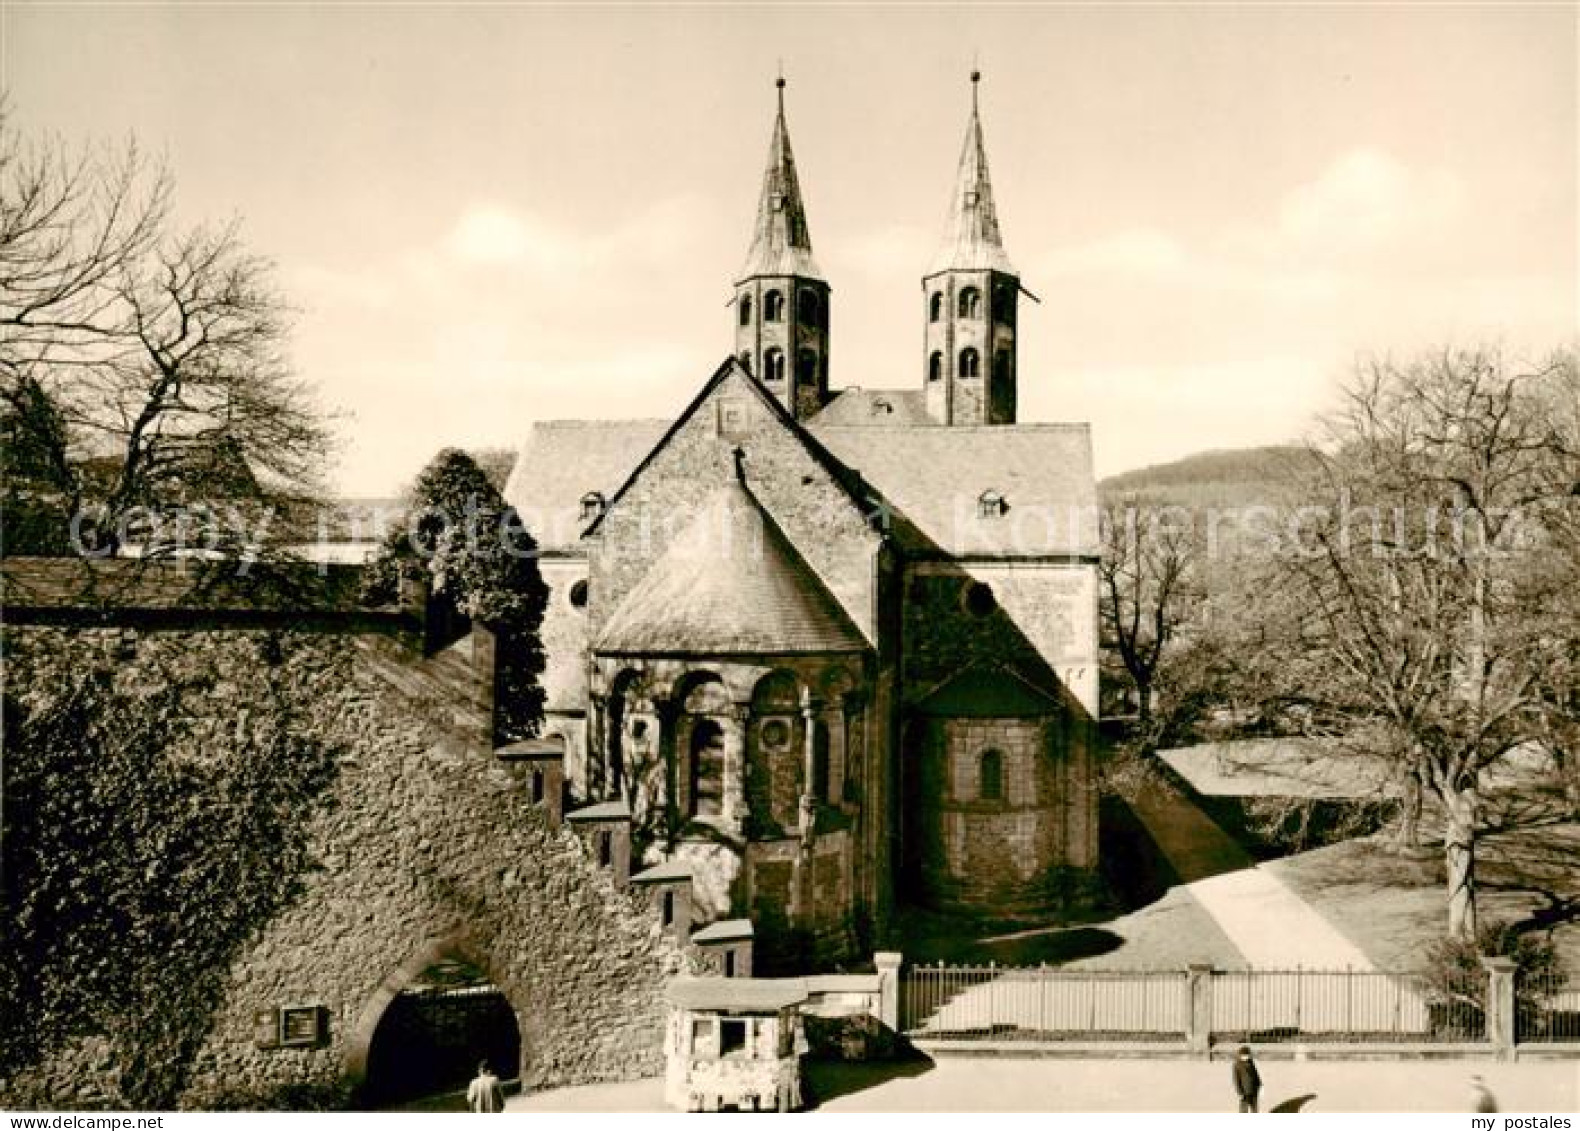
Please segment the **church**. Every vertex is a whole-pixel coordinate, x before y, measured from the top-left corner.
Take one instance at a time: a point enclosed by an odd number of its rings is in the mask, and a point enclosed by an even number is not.
[[[1029,918],[1090,897],[1097,887],[1098,837],[1094,764],[1098,694],[1097,505],[1088,425],[1017,420],[1021,281],[1000,235],[973,74],[970,114],[942,242],[921,277],[922,345],[911,387],[882,390],[831,386],[831,289],[815,255],[786,123],[782,80],[752,238],[729,312],[733,348],[676,420],[548,420],[531,426],[505,492],[539,542],[550,599],[543,626],[547,737],[562,742],[571,804],[628,811],[642,865],[690,872],[697,922],[751,919],[762,971],[806,970],[847,960],[881,943],[897,905],[1002,919]]]

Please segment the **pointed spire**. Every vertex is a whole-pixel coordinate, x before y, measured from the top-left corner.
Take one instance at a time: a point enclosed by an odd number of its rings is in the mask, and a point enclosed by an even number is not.
[[[823,280],[823,276],[813,256],[809,232],[785,119],[784,102],[785,79],[781,76],[776,79],[778,104],[751,248],[740,274],[741,279],[767,275],[788,275]]]
[[[943,243],[927,271],[926,277],[948,270],[993,270],[1012,275],[1018,274],[1004,251],[995,207],[978,106],[978,87],[981,75],[979,70],[971,72],[972,94],[971,115],[961,156]]]

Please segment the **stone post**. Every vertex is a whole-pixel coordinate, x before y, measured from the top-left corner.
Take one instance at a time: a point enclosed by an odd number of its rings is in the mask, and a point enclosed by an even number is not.
[[[802,686],[801,691],[801,711],[804,735],[803,777],[799,808],[800,832],[803,842],[808,841],[813,834],[816,813],[814,789],[816,762],[816,716],[809,688]]]
[[[724,732],[724,770],[721,814],[723,830],[734,837],[741,837],[747,816],[746,773],[750,704],[733,704]]]
[[[1187,967],[1188,1013],[1186,1038],[1190,1051],[1210,1058],[1213,1014],[1213,967],[1209,964],[1192,964]]]
[[[879,1021],[891,1031],[899,1031],[899,1013],[900,973],[904,956],[898,952],[879,952],[874,955],[874,961],[879,977],[880,1004]]]
[[[1516,965],[1513,959],[1505,957],[1488,957],[1482,959],[1482,965],[1488,975],[1488,985],[1485,1015],[1487,1040],[1499,1060],[1513,1060],[1516,1038],[1516,1000],[1515,987]]]

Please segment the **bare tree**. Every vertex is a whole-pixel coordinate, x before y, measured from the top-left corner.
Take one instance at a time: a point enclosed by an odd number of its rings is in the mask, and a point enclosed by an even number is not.
[[[1197,558],[1193,517],[1188,509],[1177,506],[1155,507],[1136,497],[1123,497],[1107,507],[1103,555],[1099,570],[1101,623],[1106,645],[1116,654],[1136,689],[1139,723],[1144,733],[1152,723],[1154,688],[1165,653],[1197,597],[1193,576]]]
[[[1299,540],[1278,558],[1284,578],[1300,596],[1299,613],[1282,626],[1283,680],[1317,708],[1313,717],[1370,739],[1370,754],[1388,761],[1442,804],[1449,935],[1469,939],[1477,932],[1475,850],[1484,819],[1484,775],[1515,751],[1549,741],[1567,708],[1553,688],[1572,686],[1573,659],[1580,632],[1574,593],[1561,582],[1563,552],[1553,537],[1575,518],[1572,485],[1580,479],[1580,437],[1572,427],[1573,352],[1528,370],[1512,371],[1497,351],[1446,351],[1408,364],[1372,363],[1355,374],[1331,423],[1331,446],[1321,457],[1321,506],[1306,506],[1290,519]]]
[[[27,143],[0,115],[0,389],[8,432],[28,449],[27,467],[37,487],[52,496],[64,517],[95,507],[100,529],[117,532],[138,507],[151,513],[245,503],[258,523],[276,507],[314,497],[329,448],[329,431],[287,358],[288,308],[272,283],[272,266],[245,249],[236,224],[175,231],[170,217],[171,177],[130,144],[117,151],[94,149],[73,155],[58,141]]]

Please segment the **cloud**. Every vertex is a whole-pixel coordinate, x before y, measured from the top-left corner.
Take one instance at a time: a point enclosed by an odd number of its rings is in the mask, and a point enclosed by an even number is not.
[[[1465,192],[1457,178],[1443,170],[1412,170],[1387,152],[1373,148],[1359,148],[1340,155],[1315,179],[1291,190],[1281,203],[1269,250],[1324,255],[1382,250],[1406,240],[1440,236],[1462,216]]]
[[[553,271],[562,267],[574,256],[574,245],[563,232],[526,213],[492,204],[485,203],[469,207],[456,221],[445,242],[445,248],[460,264],[480,266],[517,266],[539,271]]]

